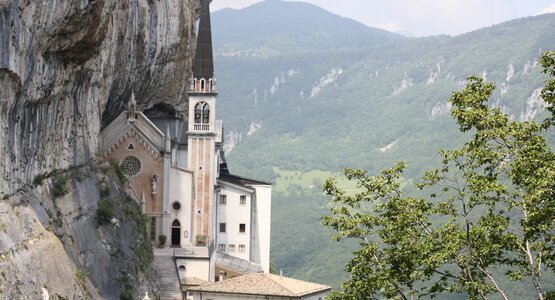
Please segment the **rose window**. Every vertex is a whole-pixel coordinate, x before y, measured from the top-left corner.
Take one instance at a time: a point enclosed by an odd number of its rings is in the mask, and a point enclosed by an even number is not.
[[[141,163],[139,159],[133,156],[127,156],[122,160],[121,164],[121,168],[123,172],[127,177],[131,177],[135,176],[140,172],[141,168]]]

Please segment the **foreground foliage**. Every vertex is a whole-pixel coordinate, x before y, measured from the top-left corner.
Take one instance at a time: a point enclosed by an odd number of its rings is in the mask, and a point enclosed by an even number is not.
[[[412,197],[405,194],[401,185],[401,174],[407,165],[400,163],[376,176],[369,176],[365,171],[349,169],[344,171],[346,177],[357,182],[358,192],[352,195],[339,188],[334,178],[324,183],[324,190],[332,196],[331,216],[325,217],[323,223],[337,231],[333,239],[341,240],[355,237],[361,245],[345,268],[352,276],[343,284],[344,292],[331,294],[330,299],[407,299],[438,296],[446,293],[466,295],[470,299],[511,298],[500,283],[508,280],[524,282],[536,299],[552,299],[555,295],[550,289],[545,275],[555,270],[555,154],[543,136],[552,133],[555,117],[555,79],[548,80],[541,94],[552,116],[540,123],[513,121],[498,108],[490,108],[489,101],[495,86],[476,77],[470,77],[464,90],[453,94],[450,101],[453,106],[452,112],[461,132],[470,132],[473,137],[458,150],[440,150],[443,159],[441,168],[425,174],[418,188],[431,194],[427,197]],[[555,51],[544,53],[540,61],[546,73],[555,78]]]

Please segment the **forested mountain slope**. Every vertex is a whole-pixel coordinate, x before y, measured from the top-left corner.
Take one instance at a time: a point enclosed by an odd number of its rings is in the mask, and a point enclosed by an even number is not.
[[[343,276],[342,269],[349,256],[348,246],[329,243],[329,234],[319,223],[320,217],[326,213],[326,199],[317,186],[326,177],[345,167],[364,168],[374,173],[401,159],[410,163],[406,180],[416,179],[422,171],[430,169],[438,161],[437,148],[454,148],[464,140],[450,116],[447,100],[453,91],[462,89],[468,75],[477,74],[498,85],[491,105],[500,106],[516,120],[530,120],[543,112],[543,104],[538,94],[545,81],[537,62],[540,53],[555,48],[555,13],[515,20],[454,37],[444,36],[410,39],[368,27],[326,12],[312,5],[272,0],[241,10],[225,9],[214,14],[214,38],[216,45],[216,69],[220,93],[219,116],[226,121],[226,143],[231,171],[238,173],[257,172],[259,176],[276,182],[273,211],[272,258],[277,267],[286,269],[286,274],[337,286]]]

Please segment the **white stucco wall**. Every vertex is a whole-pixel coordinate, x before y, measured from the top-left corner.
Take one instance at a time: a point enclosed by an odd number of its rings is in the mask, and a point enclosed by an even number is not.
[[[176,151],[176,165],[181,168],[188,169],[188,163],[187,158],[188,160],[188,154],[187,149],[186,147],[182,147],[182,149],[178,149],[174,151]]]
[[[182,258],[176,258],[176,265],[179,271],[179,266],[185,266],[185,272],[179,272],[180,278],[189,277],[193,277],[208,281],[209,281],[210,277],[209,271],[210,267],[210,263],[208,259]]]
[[[221,185],[220,195],[226,195],[226,204],[220,204],[220,199],[216,199],[217,211],[217,240],[215,245],[217,250],[245,260],[250,260],[250,251],[251,213],[251,190],[225,183]],[[219,232],[219,223],[226,223],[226,233]],[[246,204],[240,204],[240,195],[246,195]],[[244,233],[240,233],[240,224],[245,224],[246,228]],[[221,251],[219,247],[220,244],[226,244],[226,251]],[[244,253],[239,251],[239,245],[245,245]],[[235,251],[229,251],[229,245],[235,245]]]
[[[271,227],[271,193],[272,187],[268,185],[258,185],[256,186],[252,186],[256,191],[254,199],[252,214],[252,226],[253,230],[251,254],[251,259],[256,263],[261,265],[265,273],[270,273],[270,249]]]
[[[176,219],[178,219],[181,225],[181,247],[192,246],[193,239],[191,236],[191,223],[192,185],[193,177],[192,173],[183,169],[173,166],[170,169],[169,184],[168,211],[170,228],[172,222]],[[175,211],[172,207],[173,202],[178,202],[182,205],[180,211]],[[171,242],[171,229],[169,229],[170,235],[168,235],[168,241]]]
[[[305,300],[322,300],[326,299],[327,295],[329,295],[329,292],[321,292],[323,293],[319,293],[304,297],[300,298],[302,299]]]

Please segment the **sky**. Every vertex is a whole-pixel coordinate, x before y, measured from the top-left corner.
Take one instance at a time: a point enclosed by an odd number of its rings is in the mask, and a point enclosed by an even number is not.
[[[551,12],[555,13],[555,0],[386,0],[296,0],[314,4],[338,15],[350,18],[372,27],[376,27],[395,32],[400,32],[417,36],[426,36],[442,34],[456,35],[521,17],[537,15],[542,13]],[[262,0],[213,0],[211,7],[213,11],[228,7],[238,9],[251,5]]]

